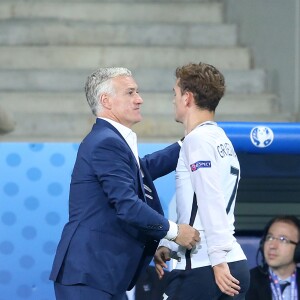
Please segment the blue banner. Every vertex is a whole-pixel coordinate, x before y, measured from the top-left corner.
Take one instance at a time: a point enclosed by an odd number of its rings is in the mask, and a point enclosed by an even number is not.
[[[218,122],[218,125],[223,128],[226,133],[232,142],[236,152],[256,153],[263,154],[300,154],[300,123],[274,123],[252,122]]]

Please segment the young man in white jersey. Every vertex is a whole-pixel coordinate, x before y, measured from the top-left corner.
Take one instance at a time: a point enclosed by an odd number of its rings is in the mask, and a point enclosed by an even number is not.
[[[240,165],[232,144],[223,130],[214,121],[215,110],[225,91],[225,83],[223,75],[213,66],[203,63],[189,64],[176,69],[176,81],[174,89],[175,118],[177,122],[183,123],[186,134],[180,153],[176,171],[176,194],[177,222],[182,223],[188,223],[200,232],[201,240],[191,251],[177,245],[170,241],[162,240],[155,256],[156,271],[161,279],[164,274],[163,268],[167,267],[166,262],[174,252],[178,260],[176,267],[171,273],[170,280],[164,295],[164,299],[173,300],[204,300],[231,299],[240,300],[244,298],[249,285],[249,273],[244,253],[234,236],[234,211],[237,189],[240,176]]]

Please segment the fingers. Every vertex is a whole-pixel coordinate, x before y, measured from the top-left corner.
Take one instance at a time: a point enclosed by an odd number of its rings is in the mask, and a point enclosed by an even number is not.
[[[193,246],[192,244],[189,244],[185,247],[189,250],[192,250]]]
[[[233,296],[239,294],[240,286],[237,284],[231,281],[227,280],[216,280],[216,282],[220,290],[224,293],[230,296]]]
[[[240,281],[239,283],[239,280],[238,280],[232,276],[231,275],[231,279],[230,277],[231,282],[235,284],[235,285],[239,285]]]
[[[233,296],[239,294],[240,287],[239,285],[239,281],[231,275],[229,268],[227,263],[222,263],[214,266],[213,269],[215,277],[216,283],[221,291],[226,294],[230,296]]]
[[[179,230],[177,238],[175,240],[176,243],[190,250],[191,249],[196,245],[196,243],[200,241],[200,235],[198,231],[189,225],[187,224],[179,224]]]
[[[159,247],[156,252],[154,258],[156,272],[160,280],[161,279],[162,279],[164,275],[164,271],[163,268],[167,268],[168,267],[166,263],[165,262],[170,260],[170,249],[169,249],[165,247]]]
[[[239,294],[240,286],[239,286],[236,284],[232,282],[227,282],[225,285],[225,283],[221,285],[222,284],[218,285],[221,291],[226,294],[230,296],[233,296]]]
[[[197,242],[191,242],[193,243],[189,243],[189,244],[185,246],[188,250],[192,250],[193,248],[194,247],[195,247]]]
[[[161,265],[157,264],[155,264],[155,269],[157,274],[160,280],[161,279],[162,279],[164,275],[164,271]]]
[[[198,230],[194,229],[195,231],[195,235],[194,239],[196,243],[199,242],[200,242],[201,238],[200,239],[200,234]]]
[[[162,256],[156,253],[154,257],[155,264],[156,263],[161,265],[164,264],[164,261]]]
[[[169,249],[166,247],[163,246],[158,248],[154,256],[154,261],[159,264],[166,268],[168,266],[165,263],[165,262],[170,260],[170,249]]]
[[[170,256],[170,252],[168,248],[168,251],[163,251],[162,254],[162,258],[166,263],[166,261],[170,261],[171,260]]]

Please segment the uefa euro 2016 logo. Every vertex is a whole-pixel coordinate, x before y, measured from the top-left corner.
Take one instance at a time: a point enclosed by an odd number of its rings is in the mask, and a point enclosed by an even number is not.
[[[272,130],[268,127],[261,126],[257,126],[252,129],[250,134],[250,138],[253,144],[257,147],[262,148],[267,147],[272,143],[274,138],[274,134]]]

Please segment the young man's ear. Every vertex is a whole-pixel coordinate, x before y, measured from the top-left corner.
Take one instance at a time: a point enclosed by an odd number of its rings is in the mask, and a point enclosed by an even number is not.
[[[188,106],[189,106],[193,103],[194,99],[193,93],[189,91],[186,91],[184,94],[185,97],[184,102],[185,100],[185,105]]]

